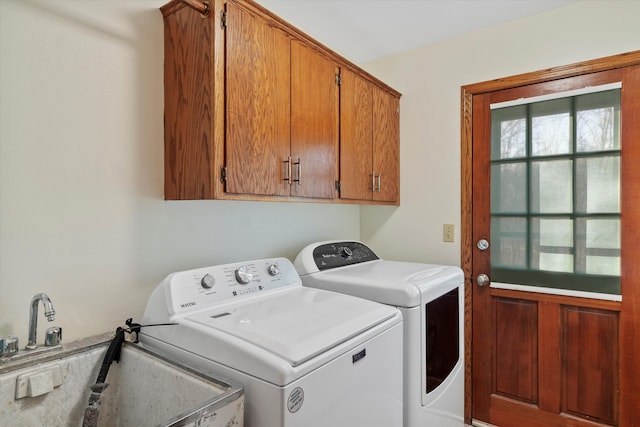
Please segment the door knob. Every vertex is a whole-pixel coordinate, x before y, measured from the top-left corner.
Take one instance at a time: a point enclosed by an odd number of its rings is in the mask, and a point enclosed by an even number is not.
[[[478,285],[478,286],[483,287],[489,284],[490,282],[490,278],[485,274],[480,274],[476,277],[476,281]]]
[[[476,245],[479,250],[484,251],[489,248],[489,242],[485,239],[480,239],[479,241],[478,239],[477,245]]]

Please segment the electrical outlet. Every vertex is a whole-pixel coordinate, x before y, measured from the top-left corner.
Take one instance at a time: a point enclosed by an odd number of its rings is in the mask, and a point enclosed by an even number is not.
[[[453,242],[455,241],[454,234],[454,224],[443,224],[443,242]]]

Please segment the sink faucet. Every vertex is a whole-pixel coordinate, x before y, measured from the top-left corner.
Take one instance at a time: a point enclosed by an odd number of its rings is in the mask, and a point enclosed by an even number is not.
[[[41,300],[48,321],[52,321],[55,320],[55,311],[52,303],[49,297],[44,293],[38,293],[32,298],[30,308],[30,315],[29,328],[28,343],[25,347],[26,350],[34,350],[37,346],[36,340],[37,330],[38,304]]]

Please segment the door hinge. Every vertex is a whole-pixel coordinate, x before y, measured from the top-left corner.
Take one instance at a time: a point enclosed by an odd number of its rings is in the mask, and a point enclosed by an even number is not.
[[[222,29],[226,29],[227,19],[227,12],[225,11],[221,11],[220,18],[220,26]]]
[[[222,183],[226,183],[227,177],[227,170],[226,166],[222,166],[221,169],[221,181]]]
[[[338,180],[336,180],[335,183],[335,190],[339,192],[341,189],[341,182]]]
[[[336,85],[339,86],[341,85],[341,74],[338,72],[335,77]]]

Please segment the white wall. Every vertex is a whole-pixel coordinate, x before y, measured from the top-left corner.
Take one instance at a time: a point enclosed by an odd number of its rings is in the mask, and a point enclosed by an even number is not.
[[[461,86],[636,50],[640,49],[640,1],[605,0],[601,1],[581,0],[575,3],[523,19],[430,45],[365,65],[367,69],[402,93],[401,104],[401,206],[397,208],[367,206],[361,209],[361,238],[373,247],[385,258],[460,265],[460,112]],[[456,243],[442,243],[442,226],[445,222],[456,225]]]
[[[306,243],[333,238],[358,239],[360,207],[296,203],[271,203],[216,201],[170,202],[163,201],[163,25],[159,7],[165,0],[26,1],[22,0],[0,0],[0,336],[15,335],[26,345],[30,299],[37,292],[48,293],[58,313],[55,321],[48,325],[40,312],[38,342],[42,343],[46,327],[61,325],[65,342],[113,330],[129,317],[140,320],[147,298],[159,281],[172,271],[222,263],[275,256],[294,257]]]

